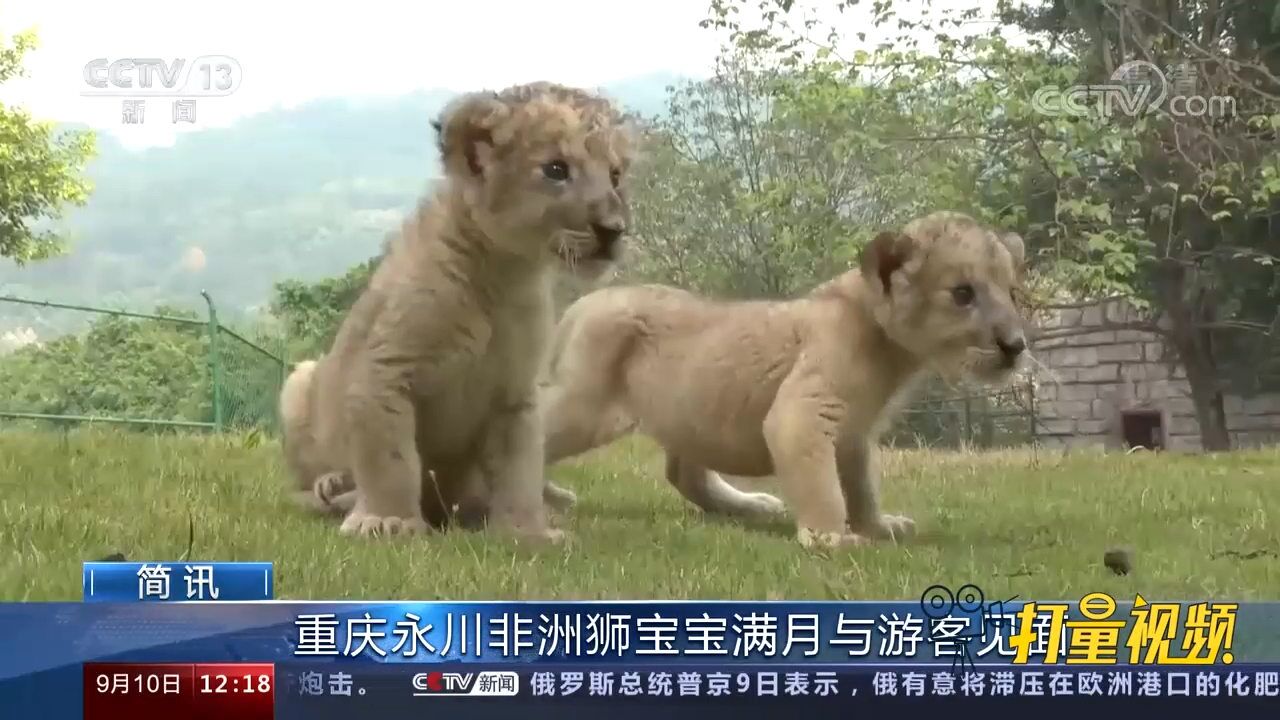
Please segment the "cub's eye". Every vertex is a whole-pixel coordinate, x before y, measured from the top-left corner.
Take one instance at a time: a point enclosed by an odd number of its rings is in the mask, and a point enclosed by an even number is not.
[[[973,287],[968,284],[963,284],[957,286],[952,289],[952,294],[954,302],[960,306],[967,306],[972,304],[975,299],[975,292]]]
[[[545,177],[554,181],[565,181],[569,179],[570,172],[569,167],[563,160],[556,160],[543,164],[542,171]]]
[[[610,172],[610,179],[613,187],[616,188],[619,186],[621,178],[621,172],[618,168],[613,168]]]

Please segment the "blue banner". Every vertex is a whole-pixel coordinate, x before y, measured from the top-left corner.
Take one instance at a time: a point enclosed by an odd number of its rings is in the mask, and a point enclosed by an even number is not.
[[[0,604],[0,638],[15,651],[0,653],[0,706],[20,717],[82,717],[86,694],[98,688],[186,688],[235,692],[267,682],[278,717],[336,717],[341,713],[423,713],[416,703],[463,703],[469,718],[477,701],[493,717],[538,711],[622,712],[706,703],[742,715],[785,702],[836,710],[854,700],[881,703],[971,702],[971,708],[1013,711],[1028,702],[1067,702],[1074,709],[1123,700],[1126,707],[1168,708],[1171,698],[1215,698],[1215,703],[1276,705],[1280,682],[1280,603],[1102,602],[1095,594],[1082,601],[988,603],[978,608],[954,608],[946,614],[927,602],[637,602],[465,603],[125,602]],[[178,669],[145,676],[85,663],[177,664]],[[256,663],[252,671],[209,667]],[[261,692],[238,700],[262,702]]]
[[[164,562],[142,563],[118,562],[84,562],[83,567],[83,601],[88,602],[170,602],[249,601],[273,600],[274,587],[273,564],[269,562]]]

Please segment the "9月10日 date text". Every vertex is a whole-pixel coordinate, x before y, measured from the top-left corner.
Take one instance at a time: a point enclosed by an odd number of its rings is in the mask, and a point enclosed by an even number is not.
[[[149,664],[92,663],[84,665],[84,720],[140,720],[182,718],[198,720],[233,717],[237,720],[270,720],[274,717],[275,685],[274,665],[259,663],[209,664],[172,663]]]

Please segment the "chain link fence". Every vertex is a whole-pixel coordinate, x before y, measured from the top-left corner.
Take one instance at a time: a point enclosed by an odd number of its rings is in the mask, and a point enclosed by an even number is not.
[[[987,448],[1015,447],[1035,443],[1037,432],[1034,383],[1027,381],[1020,381],[1001,389],[949,387],[935,380],[926,386],[912,405],[905,409],[883,439],[898,447]]]
[[[212,297],[202,292],[207,308],[206,316],[160,308],[155,314],[0,296],[0,429],[14,425],[106,423],[162,430],[187,428],[217,431],[232,429],[275,431],[278,425],[276,402],[286,371],[283,339],[259,333],[252,339],[220,322]]]
[[[149,314],[0,296],[0,427],[16,424],[70,424],[100,422],[162,429],[191,428],[217,431],[258,429],[274,433],[278,427],[277,399],[287,371],[284,335],[246,334],[221,324],[212,298],[203,293],[207,309],[205,317],[179,311],[162,311]],[[997,391],[948,387],[935,381],[927,385],[886,434],[885,441],[900,447],[1007,447],[1030,444],[1036,439],[1034,387],[1025,381]]]

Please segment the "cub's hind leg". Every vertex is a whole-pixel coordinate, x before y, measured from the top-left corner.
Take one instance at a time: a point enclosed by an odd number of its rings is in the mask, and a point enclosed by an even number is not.
[[[786,507],[782,500],[770,494],[759,492],[744,492],[734,487],[715,472],[668,452],[666,456],[666,478],[682,495],[707,513],[731,516],[752,520],[773,519],[785,515]]]

